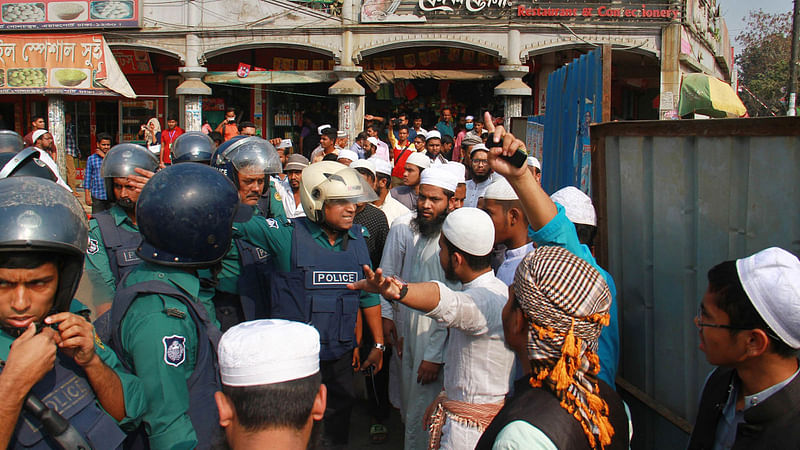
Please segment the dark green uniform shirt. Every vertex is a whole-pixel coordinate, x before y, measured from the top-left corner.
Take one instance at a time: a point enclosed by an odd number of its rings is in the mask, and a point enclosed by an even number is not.
[[[109,302],[113,299],[116,289],[116,281],[112,272],[104,241],[97,221],[93,218],[89,223],[89,244],[85,261],[84,273],[87,278],[91,283],[92,290],[90,294],[94,308],[101,303]],[[118,228],[128,231],[138,233],[138,228],[131,220],[123,209],[115,204],[108,210]]]
[[[114,351],[104,345],[96,335],[95,337],[95,352],[105,364],[115,372],[119,378],[122,386],[126,417],[118,423],[125,431],[131,431],[137,427],[146,409],[146,400],[142,382],[137,376],[131,374],[125,370]],[[7,360],[11,344],[15,339],[0,328],[0,359]],[[89,311],[87,307],[74,298],[70,305],[70,312],[77,314]]]
[[[144,419],[150,445],[154,449],[193,448],[197,445],[197,438],[188,414],[189,396],[187,381],[195,368],[197,349],[197,330],[187,308],[181,301],[169,296],[152,294],[140,296],[133,302],[121,323],[121,344],[126,355],[126,360],[141,378],[148,404]],[[166,282],[185,292],[191,298],[197,300],[200,289],[199,279],[194,275],[177,268],[143,262],[127,276],[125,285],[154,280]],[[173,342],[176,337],[182,339],[184,347],[183,359],[177,362],[167,357],[167,341]],[[216,405],[205,405],[210,408]],[[172,311],[169,315],[167,309]]]

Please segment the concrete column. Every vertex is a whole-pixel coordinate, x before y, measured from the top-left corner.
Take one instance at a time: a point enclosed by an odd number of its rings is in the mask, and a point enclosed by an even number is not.
[[[538,110],[534,112],[537,114],[546,114],[546,94],[547,92],[549,75],[555,71],[555,53],[550,53],[548,54],[542,55],[541,62],[542,62],[541,67],[537,75],[538,81],[538,92],[534,95],[537,95]]]
[[[677,118],[677,109],[679,97],[681,77],[679,56],[680,56],[681,24],[672,24],[662,30],[660,103],[659,110],[659,119]]]
[[[345,132],[347,135],[349,143],[354,142],[356,136],[362,127],[364,118],[365,96],[365,89],[355,79],[363,70],[361,67],[349,65],[334,66],[334,70],[339,80],[329,88],[329,94],[338,97],[339,111],[339,118],[338,129]]]
[[[202,96],[211,95],[211,88],[201,80],[206,71],[205,67],[181,67],[178,72],[183,75],[185,79],[176,89],[176,95],[183,96],[185,113],[184,124],[186,131],[200,131],[202,126]]]
[[[530,96],[532,92],[531,88],[522,81],[522,77],[529,72],[529,66],[518,65],[501,65],[498,70],[505,80],[494,88],[495,96],[504,96],[504,114],[505,120],[504,125],[508,130],[510,127],[510,118],[522,115],[522,98]]]
[[[60,175],[65,181],[67,180],[66,161],[65,126],[64,115],[64,101],[62,96],[58,95],[48,95],[48,116],[47,129],[53,137],[53,142],[58,150],[56,161]]]

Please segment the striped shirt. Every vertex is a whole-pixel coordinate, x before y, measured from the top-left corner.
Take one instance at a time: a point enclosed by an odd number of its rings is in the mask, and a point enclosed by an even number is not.
[[[79,158],[79,151],[77,143],[76,130],[74,123],[70,123],[65,126],[65,149],[67,154],[75,158]]]

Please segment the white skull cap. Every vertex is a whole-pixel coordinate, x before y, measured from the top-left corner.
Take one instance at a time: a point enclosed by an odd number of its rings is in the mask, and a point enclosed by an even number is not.
[[[485,212],[477,208],[463,207],[448,214],[442,226],[442,233],[449,242],[462,251],[474,256],[485,256],[493,250],[495,232],[492,220]]]
[[[551,197],[553,201],[560,204],[564,207],[567,218],[575,224],[583,224],[597,226],[596,214],[590,197],[574,186],[567,186],[554,193]]]
[[[736,261],[739,278],[747,295],[758,313],[781,340],[793,349],[800,349],[800,261],[797,256],[781,248],[772,247]]]
[[[454,193],[458,184],[458,180],[454,174],[440,165],[434,165],[423,171],[421,175],[420,184],[436,186]]]
[[[422,169],[428,169],[431,165],[431,161],[429,157],[423,153],[419,152],[414,152],[407,157],[406,162],[408,164],[412,164]]]
[[[276,319],[243,322],[227,330],[220,340],[218,347],[219,364],[222,384],[235,387],[267,385],[304,378],[319,372],[320,335],[314,327],[298,322]]]
[[[497,177],[487,188],[483,196],[484,199],[501,200],[518,200],[518,196],[506,178],[502,177]]]

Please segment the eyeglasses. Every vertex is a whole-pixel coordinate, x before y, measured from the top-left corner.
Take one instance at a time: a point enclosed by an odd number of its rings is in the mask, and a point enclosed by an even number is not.
[[[705,327],[726,329],[739,331],[752,329],[752,327],[740,327],[728,325],[716,324],[702,322],[702,305],[698,307],[697,313],[694,319],[694,323],[697,328],[701,328]]]
[[[484,165],[488,165],[489,161],[486,159],[475,159],[471,160],[474,165],[479,166]]]

